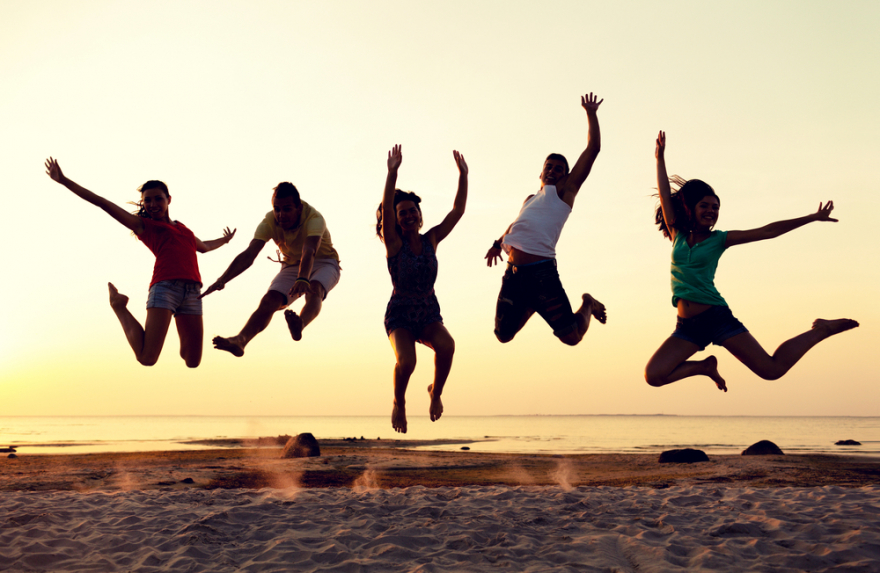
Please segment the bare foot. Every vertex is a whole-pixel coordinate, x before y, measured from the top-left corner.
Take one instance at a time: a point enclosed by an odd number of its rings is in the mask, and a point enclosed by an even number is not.
[[[108,282],[109,296],[110,304],[113,309],[118,309],[125,308],[129,300],[127,296],[119,293],[117,289],[113,284]]]
[[[429,409],[429,413],[431,421],[433,422],[439,419],[443,412],[443,406],[440,395],[434,396],[433,391],[433,383],[427,388],[431,401]]]
[[[703,360],[700,361],[704,369],[703,374],[711,378],[715,383],[719,390],[728,391],[725,380],[720,375],[717,368],[717,360],[715,356],[710,356]]]
[[[395,398],[391,419],[393,428],[400,433],[407,433],[407,422],[404,404],[398,405],[397,401]]]
[[[303,321],[293,310],[288,309],[283,313],[287,322],[290,333],[294,341],[298,341],[302,339]]]
[[[850,319],[838,319],[834,320],[816,319],[811,328],[824,331],[826,338],[845,331],[858,327],[859,323],[857,321]]]
[[[605,324],[607,320],[606,309],[604,305],[588,294],[584,294],[582,297],[584,306],[590,306],[592,316],[601,323]]]
[[[238,336],[226,338],[215,336],[212,341],[215,349],[224,350],[237,357],[242,357],[244,353],[244,346],[240,341]]]

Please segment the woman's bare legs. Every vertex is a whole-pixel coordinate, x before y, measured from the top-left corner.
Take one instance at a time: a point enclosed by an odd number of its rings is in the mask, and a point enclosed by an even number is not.
[[[834,335],[859,326],[858,322],[849,319],[826,320],[817,318],[810,330],[795,337],[781,344],[771,357],[750,333],[746,332],[732,337],[722,343],[726,349],[757,375],[766,380],[777,380],[786,373],[814,346],[823,340]]]
[[[727,391],[726,383],[717,371],[717,359],[712,355],[701,361],[692,361],[687,359],[700,350],[699,346],[691,342],[676,337],[670,336],[653,355],[646,366],[645,373],[646,380],[651,386],[660,387],[688,377],[702,375],[711,378],[720,390]]]
[[[391,420],[393,428],[400,433],[407,433],[407,422],[405,408],[405,394],[408,383],[416,364],[416,339],[408,329],[402,328],[397,328],[388,335],[396,357],[396,362],[393,373],[394,393],[394,399]]]
[[[429,415],[432,422],[440,418],[443,411],[443,405],[441,399],[442,392],[451,369],[455,347],[455,343],[449,332],[442,323],[436,322],[425,327],[422,332],[422,341],[435,351],[435,369],[434,382],[428,386],[428,392],[431,398],[429,409]]]
[[[195,368],[199,366],[202,357],[203,339],[203,321],[201,315],[179,314],[175,316],[175,320],[180,340],[180,354],[189,368]]]
[[[152,308],[147,309],[146,327],[142,327],[127,308],[128,297],[119,293],[112,283],[108,283],[111,307],[122,325],[127,340],[134,352],[138,362],[146,366],[151,366],[156,363],[161,352],[173,313],[170,309]]]

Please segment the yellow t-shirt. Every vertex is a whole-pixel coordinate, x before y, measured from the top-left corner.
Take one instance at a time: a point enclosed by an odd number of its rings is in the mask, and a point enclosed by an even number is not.
[[[301,259],[303,246],[307,237],[320,236],[321,240],[315,259],[334,259],[339,262],[338,254],[332,245],[332,241],[323,216],[316,210],[302,200],[302,211],[299,225],[293,229],[285,230],[278,226],[275,220],[274,212],[270,211],[256,229],[254,239],[265,241],[273,240],[281,251],[284,263],[290,265],[298,265]]]

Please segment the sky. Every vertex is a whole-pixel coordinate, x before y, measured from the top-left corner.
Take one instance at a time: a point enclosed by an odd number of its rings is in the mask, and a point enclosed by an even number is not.
[[[439,223],[451,208],[458,177],[451,151],[462,151],[471,169],[467,212],[438,250],[440,271],[436,286],[445,324],[457,343],[454,366],[443,396],[446,415],[676,414],[681,415],[880,415],[879,250],[872,222],[880,210],[880,110],[880,4],[870,1],[603,2],[561,1],[120,2],[0,1],[0,172],[7,223],[0,227],[2,266],[0,321],[0,415],[389,415],[391,410],[393,354],[382,324],[391,284],[374,224],[392,145],[404,148],[397,186],[420,194],[426,228]],[[278,271],[271,243],[247,272],[204,300],[205,350],[200,368],[188,370],[178,355],[178,337],[172,325],[157,366],[139,366],[106,299],[108,280],[129,296],[132,313],[142,321],[154,257],[128,230],[44,175],[43,160],[56,157],[67,177],[120,205],[138,198],[137,187],[149,178],[165,180],[173,197],[169,212],[204,240],[219,238],[227,225],[238,230],[232,243],[198,258],[204,284],[211,284],[249,243],[279,181],[291,181],[324,216],[341,259],[343,277],[300,342],[293,343],[279,314],[240,359],[211,348],[210,338],[237,334]],[[821,318],[855,318],[862,327],[819,344],[780,381],[761,381],[719,346],[696,356],[716,355],[730,391],[721,394],[707,378],[693,378],[659,389],[644,383],[644,364],[675,327],[669,282],[670,245],[653,225],[655,175],[654,142],[659,129],[666,130],[668,172],[709,182],[722,199],[719,229],[748,229],[814,212],[820,201],[833,200],[839,223],[814,223],[777,239],[733,248],[722,257],[715,283],[735,314],[769,351]],[[555,151],[574,161],[587,143],[587,122],[579,97],[590,91],[605,99],[598,112],[603,148],[575,204],[557,249],[560,276],[574,307],[585,291],[608,306],[608,324],[593,324],[579,347],[564,347],[537,316],[512,341],[502,346],[493,335],[494,310],[503,268],[487,268],[483,256],[538,187],[543,158]],[[434,354],[421,346],[406,405],[410,418],[426,415]]]

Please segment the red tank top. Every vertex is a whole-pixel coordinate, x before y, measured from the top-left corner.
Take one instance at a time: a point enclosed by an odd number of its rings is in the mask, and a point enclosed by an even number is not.
[[[197,260],[196,239],[192,231],[179,222],[171,224],[143,218],[144,230],[138,237],[156,256],[153,274],[150,286],[158,282],[166,280],[189,280],[201,284]]]

